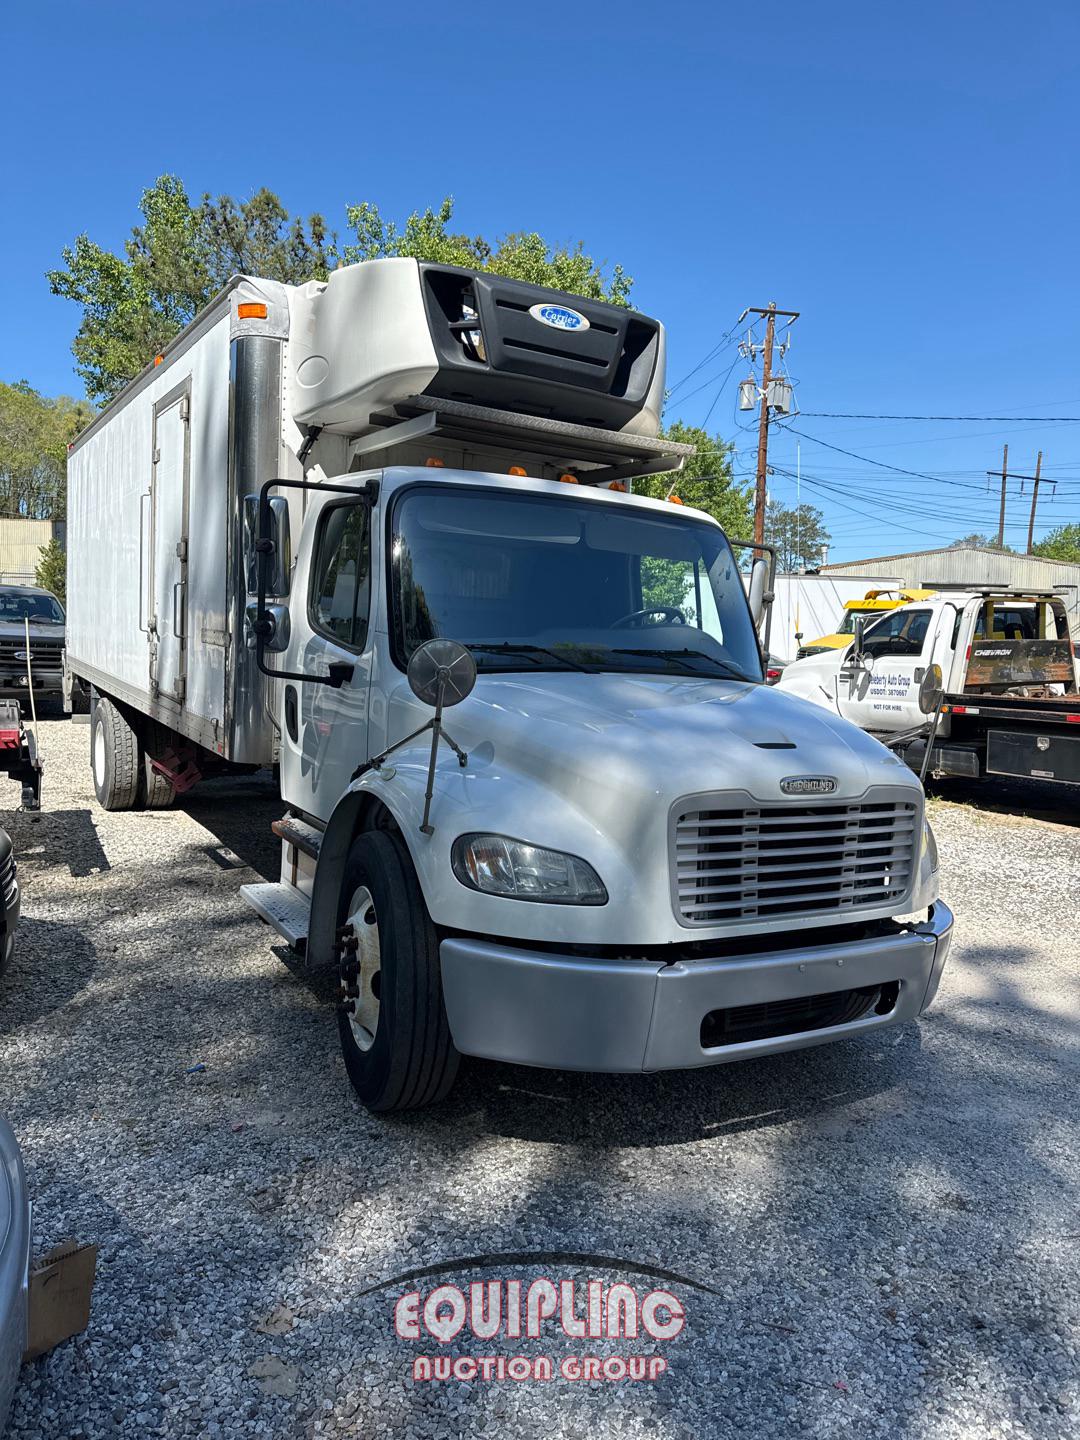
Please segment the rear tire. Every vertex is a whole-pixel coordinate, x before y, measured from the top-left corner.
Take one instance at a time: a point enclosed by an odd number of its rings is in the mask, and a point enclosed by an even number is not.
[[[139,803],[149,809],[169,808],[177,796],[173,785],[153,767],[152,759],[168,749],[169,731],[155,721],[149,721],[142,757],[142,774]]]
[[[345,866],[337,917],[339,928],[354,919],[359,942],[354,1012],[339,1011],[339,1030],[345,1064],[352,1085],[368,1110],[382,1112],[419,1108],[442,1100],[453,1085],[460,1059],[451,1038],[443,1001],[437,936],[404,844],[390,833],[372,831],[361,834],[353,842]]]
[[[111,700],[98,696],[91,718],[91,763],[95,792],[102,808],[111,811],[132,809],[137,800],[142,769],[141,750],[135,733]]]

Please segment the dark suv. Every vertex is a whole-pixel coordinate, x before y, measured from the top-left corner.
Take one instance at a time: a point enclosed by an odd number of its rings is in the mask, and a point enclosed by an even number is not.
[[[47,590],[31,586],[0,584],[0,696],[25,696],[28,691],[28,667],[32,676],[35,695],[60,695],[62,690],[65,631],[65,614],[60,602]],[[29,627],[29,651],[27,647],[27,622]]]

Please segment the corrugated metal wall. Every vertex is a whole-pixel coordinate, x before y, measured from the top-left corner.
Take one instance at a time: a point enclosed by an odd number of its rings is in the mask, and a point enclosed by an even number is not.
[[[837,563],[822,567],[822,574],[868,576],[886,573],[902,576],[903,586],[932,589],[935,584],[1007,585],[1011,588],[1059,592],[1068,610],[1073,635],[1080,635],[1080,565],[1051,561],[1039,557],[982,549],[956,547],[932,550],[845,563]]]
[[[0,518],[0,582],[33,583],[42,548],[55,537],[64,542],[64,522],[10,518]]]

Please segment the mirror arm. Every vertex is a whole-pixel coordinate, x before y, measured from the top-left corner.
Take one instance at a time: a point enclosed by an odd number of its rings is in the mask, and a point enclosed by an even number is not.
[[[276,549],[271,533],[270,491],[275,487],[343,494],[355,497],[371,509],[378,501],[379,481],[369,481],[364,488],[275,478],[264,483],[260,489],[258,511],[258,534],[255,546],[257,565],[257,598],[256,619],[252,627],[256,640],[256,663],[259,670],[270,678],[327,685],[336,689],[352,679],[354,666],[345,662],[330,662],[326,675],[272,669],[266,662],[266,646],[273,633],[273,624],[267,612],[267,569]]]
[[[419,828],[426,835],[434,834],[434,828],[430,823],[430,809],[433,796],[437,754],[440,741],[445,742],[457,756],[459,767],[465,768],[469,757],[444,729],[442,724],[445,684],[445,679],[440,679],[434,716],[417,729],[389,747],[379,755],[359,765],[352,774],[351,781],[355,781],[369,770],[380,768],[388,756],[430,730],[433,734],[429,759],[423,818]]]

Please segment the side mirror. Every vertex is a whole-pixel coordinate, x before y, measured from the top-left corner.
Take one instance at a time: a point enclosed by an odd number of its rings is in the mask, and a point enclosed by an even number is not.
[[[476,684],[477,670],[474,657],[466,647],[455,641],[446,639],[434,639],[424,643],[414,651],[407,668],[407,680],[415,696],[424,703],[435,708],[437,719],[444,707],[456,705],[468,697]]]
[[[759,627],[764,616],[769,597],[766,593],[769,568],[768,560],[757,558],[752,562],[748,592],[748,600],[755,627]]]
[[[854,624],[854,635],[853,660],[859,664],[863,664],[864,648],[864,638],[867,621],[865,616],[856,616]]]
[[[255,647],[260,633],[265,651],[282,652],[288,648],[291,631],[288,606],[279,604],[267,604],[260,615],[258,601],[248,601],[245,608],[245,630],[249,647]],[[262,631],[257,628],[261,619]]]
[[[266,566],[265,595],[283,599],[289,594],[291,566],[291,539],[288,502],[284,496],[268,496],[269,548],[259,548],[259,495],[244,496],[244,548],[248,594],[256,594],[258,589],[260,563]]]
[[[943,676],[941,666],[935,663],[925,669],[918,693],[918,702],[921,713],[929,715],[939,710],[944,697]]]

